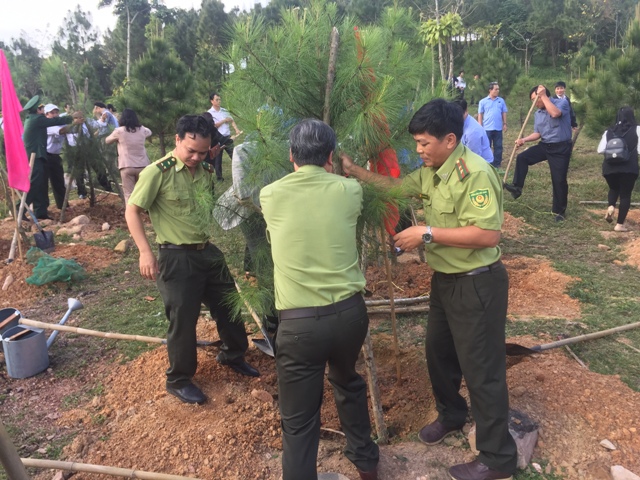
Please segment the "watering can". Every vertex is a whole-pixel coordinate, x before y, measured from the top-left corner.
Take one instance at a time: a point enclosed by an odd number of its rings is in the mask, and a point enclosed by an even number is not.
[[[0,333],[0,337],[4,352],[8,375],[13,378],[27,378],[44,371],[49,365],[48,350],[57,336],[59,332],[55,331],[46,339],[43,329],[31,327],[24,325],[18,325],[19,315],[15,324]],[[63,325],[73,311],[83,308],[83,304],[75,298],[69,298],[67,311],[58,325]],[[3,309],[12,310],[20,314],[16,309]],[[0,319],[3,314],[0,310]],[[10,313],[7,318],[14,314]]]

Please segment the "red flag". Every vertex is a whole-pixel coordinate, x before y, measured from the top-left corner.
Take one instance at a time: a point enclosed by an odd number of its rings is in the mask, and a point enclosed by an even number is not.
[[[30,180],[29,164],[24,144],[22,137],[23,133],[23,125],[20,116],[22,109],[21,105],[16,94],[8,64],[3,50],[0,50],[0,81],[2,108],[6,155],[8,182],[10,187],[25,192],[29,192]]]

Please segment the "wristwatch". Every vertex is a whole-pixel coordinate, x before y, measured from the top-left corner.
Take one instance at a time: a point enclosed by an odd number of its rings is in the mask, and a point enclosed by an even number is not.
[[[426,233],[422,235],[423,242],[426,244],[428,244],[432,243],[433,238],[431,226],[427,226],[427,231]]]

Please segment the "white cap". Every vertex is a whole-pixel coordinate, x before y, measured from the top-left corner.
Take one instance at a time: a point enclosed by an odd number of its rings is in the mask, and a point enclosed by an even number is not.
[[[44,108],[44,112],[45,114],[49,113],[54,110],[59,110],[58,106],[57,106],[54,104],[46,104]]]

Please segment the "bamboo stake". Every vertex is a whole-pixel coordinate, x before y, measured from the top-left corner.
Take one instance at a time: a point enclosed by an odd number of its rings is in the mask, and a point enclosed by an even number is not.
[[[365,365],[368,375],[367,375],[369,391],[372,405],[373,417],[376,430],[378,444],[388,444],[388,432],[384,418],[380,393],[377,381],[377,371],[375,363],[372,343],[369,328],[362,348]]]
[[[106,332],[91,330],[65,325],[53,324],[22,318],[19,323],[26,325],[44,329],[68,332],[79,334],[104,338],[141,341],[151,343],[157,343],[161,344],[166,342],[166,340],[158,337],[152,337],[136,335],[131,335],[118,333]]]
[[[15,249],[17,244],[19,251],[19,255],[22,259],[22,250],[21,245],[18,241],[18,239],[20,228],[20,223],[24,213],[27,194],[27,192],[23,192],[21,198],[20,206],[17,215],[15,215],[15,209],[14,212],[14,216],[16,224],[16,228],[14,234],[7,263],[11,263],[15,257]],[[31,180],[31,176],[36,157],[35,151],[30,155],[30,162],[29,177]]]
[[[600,204],[607,205],[608,203],[608,201],[579,201],[579,204],[594,205],[602,205]],[[640,206],[640,203],[636,202],[633,202],[629,205],[634,206]]]
[[[386,247],[386,235],[384,228],[380,228],[380,234],[381,246],[383,249],[383,255],[387,277],[387,282],[389,290],[389,302],[392,325],[394,352],[396,370],[397,382],[400,383],[401,379],[401,370],[400,366],[398,342],[396,317],[395,312],[395,307],[393,286],[391,270],[389,259],[386,253],[388,249]]]
[[[12,443],[1,421],[0,422],[0,461],[10,480],[28,480],[30,479],[15,447]]]
[[[430,298],[427,294],[426,296],[420,297],[394,299],[394,304],[401,304],[408,305],[406,304],[424,303],[429,302]],[[380,299],[378,300],[369,300],[365,301],[365,305],[368,306],[390,305],[390,299]]]
[[[527,124],[531,114],[536,104],[538,97],[537,93],[531,106],[520,131],[516,139],[520,139]],[[504,173],[503,182],[506,182],[507,180],[508,173],[517,149],[517,144],[515,144],[512,153]]]
[[[400,307],[394,309],[395,313],[414,313],[429,312],[429,306],[421,306],[419,307]],[[386,314],[391,313],[391,308],[372,308],[368,310],[368,314]]]
[[[63,461],[59,461],[42,459],[22,458],[21,460],[23,465],[28,467],[43,468],[49,468],[81,472],[95,473],[130,478],[154,480],[199,480],[189,477],[136,470],[114,467],[91,464]]]

